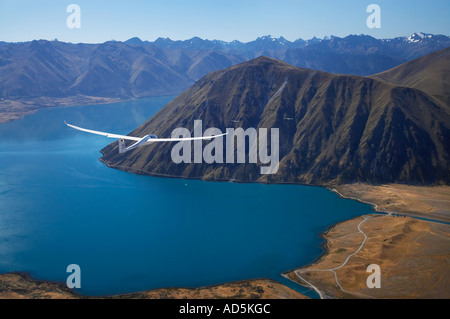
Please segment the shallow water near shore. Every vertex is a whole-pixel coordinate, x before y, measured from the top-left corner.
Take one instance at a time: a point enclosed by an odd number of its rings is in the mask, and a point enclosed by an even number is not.
[[[81,268],[81,288],[76,290],[80,294],[95,296],[108,295],[168,287],[198,287],[245,279],[268,277],[293,287],[280,273],[311,263],[321,255],[323,240],[319,235],[335,223],[372,212],[370,205],[343,198],[325,188],[293,185],[242,184],[152,177],[136,175],[107,167],[99,161],[99,150],[114,140],[77,131],[64,125],[64,121],[83,127],[120,134],[127,134],[154,114],[174,97],[156,97],[105,105],[68,107],[43,110],[22,119],[0,125],[0,272],[25,272],[37,279],[65,282],[69,274],[65,271],[69,264],[78,264]]]

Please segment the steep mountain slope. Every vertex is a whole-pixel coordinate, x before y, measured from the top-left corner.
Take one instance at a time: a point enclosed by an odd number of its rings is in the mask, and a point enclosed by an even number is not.
[[[0,48],[0,98],[18,100],[26,98],[28,102],[33,103],[30,98],[43,97],[47,98],[79,96],[89,96],[123,98],[134,98],[146,96],[178,94],[208,73],[263,55],[279,59],[296,66],[343,74],[367,75],[381,72],[424,54],[450,46],[450,38],[446,36],[418,33],[408,37],[381,40],[362,35],[351,35],[343,38],[333,37],[322,39],[314,38],[306,41],[299,39],[292,42],[280,37],[265,36],[247,43],[237,41],[227,42],[216,40],[204,40],[197,37],[183,41],[174,41],[160,38],[153,42],[143,41],[138,38],[133,38],[124,42],[110,41],[100,44],[75,44],[41,40],[22,43],[1,43]]]
[[[450,182],[450,115],[447,109],[421,90],[396,85],[372,78],[356,76],[340,75],[299,68],[271,58],[262,57],[222,70],[210,73],[167,105],[153,117],[130,134],[136,136],[152,134],[168,138],[175,128],[184,127],[193,132],[194,120],[203,120],[203,128],[217,127],[223,132],[228,128],[279,128],[280,164],[277,174],[261,175],[259,169],[262,163],[250,164],[248,159],[242,164],[174,163],[171,158],[172,143],[161,143],[142,147],[123,154],[118,154],[117,143],[113,143],[102,150],[102,159],[107,165],[129,171],[143,174],[215,180],[229,180],[286,183],[324,184],[360,181],[375,183],[380,182],[393,182],[426,184]]]
[[[173,70],[168,66],[154,57],[141,47],[134,47],[114,42],[107,42],[98,46],[89,57],[89,63],[86,69],[76,80],[70,87],[72,92],[86,95],[114,97],[118,96],[123,98],[170,94],[178,93],[181,89],[186,88],[192,83],[188,78],[184,77]]]
[[[27,43],[9,44],[0,47],[0,96],[9,98],[16,97],[40,96],[44,95],[60,97],[68,94],[69,87],[75,80],[80,71],[84,66],[87,57],[91,52],[92,47],[88,45],[80,45],[76,48],[75,45],[40,40]]]
[[[390,70],[377,74],[372,76],[395,84],[416,88],[424,91],[436,97],[450,107],[450,47],[445,49],[429,54],[403,64]]]

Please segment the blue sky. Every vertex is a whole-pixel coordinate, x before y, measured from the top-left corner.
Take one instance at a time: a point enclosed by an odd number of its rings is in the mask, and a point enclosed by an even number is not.
[[[435,33],[449,35],[450,25],[448,17],[450,12],[450,0],[444,0],[338,0],[257,0],[145,0],[88,0],[0,0],[0,41],[16,42],[37,39],[57,39],[61,41],[77,43],[81,42],[96,43],[114,39],[122,41],[135,36],[151,41],[159,37],[169,37],[174,40],[186,39],[196,36],[206,39],[218,39],[228,41],[237,40],[248,42],[264,35],[282,36],[291,41],[299,38],[308,39],[314,36],[323,37],[328,35],[345,36],[351,34],[367,34],[377,38],[388,38],[409,35],[415,32]],[[70,29],[65,25],[68,14],[65,9],[71,3],[78,4],[81,9],[81,29]],[[381,29],[369,29],[366,25],[366,20],[369,15],[366,11],[367,5],[374,3],[381,7]]]

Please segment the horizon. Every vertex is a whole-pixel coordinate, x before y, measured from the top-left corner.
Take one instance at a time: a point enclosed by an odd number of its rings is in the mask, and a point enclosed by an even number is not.
[[[283,36],[275,37],[269,34],[259,36],[252,40],[243,42],[236,39],[230,41],[226,41],[221,39],[216,38],[212,39],[203,38],[198,36],[194,36],[190,38],[182,39],[173,39],[169,37],[158,37],[153,40],[143,39],[137,36],[133,36],[127,39],[123,40],[110,39],[102,42],[77,42],[63,41],[56,38],[50,39],[45,39],[43,38],[24,41],[4,41],[0,39],[0,42],[7,43],[25,43],[35,41],[40,41],[59,42],[73,44],[100,44],[108,42],[119,42],[123,43],[129,40],[134,39],[138,39],[143,42],[155,43],[158,39],[169,40],[175,42],[181,42],[188,41],[193,39],[198,38],[203,41],[219,41],[228,44],[230,44],[237,41],[243,44],[245,44],[256,41],[256,40],[267,37],[271,37],[278,40],[282,38],[291,43],[293,43],[300,40],[305,41],[309,41],[314,39],[323,40],[329,40],[333,38],[338,38],[342,39],[346,38],[350,36],[366,36],[371,37],[377,40],[389,40],[399,38],[403,38],[411,36],[416,34],[420,34],[438,36],[443,36],[450,37],[449,35],[443,34],[435,34],[423,32],[418,31],[411,34],[407,34],[395,37],[389,38],[376,38],[368,34],[349,34],[344,36],[326,35],[323,37],[314,36],[310,38],[306,39],[300,37],[293,40],[288,40]]]
[[[250,42],[264,34],[278,38],[282,36],[290,42],[300,39],[323,38],[327,36],[345,37],[346,35],[359,34],[369,35],[377,39],[390,39],[419,32],[449,36],[450,24],[446,16],[450,9],[450,2],[443,0],[430,1],[418,0],[399,0],[394,2],[387,0],[379,0],[374,3],[380,6],[381,28],[369,28],[365,22],[371,13],[366,10],[373,1],[349,0],[338,2],[331,0],[324,0],[319,3],[310,3],[306,1],[283,0],[277,1],[270,0],[226,1],[198,0],[187,2],[181,0],[155,1],[147,1],[137,0],[132,2],[99,0],[90,2],[86,0],[68,1],[49,0],[45,1],[17,0],[1,0],[0,5],[0,31],[0,42],[27,42],[36,39],[52,40],[56,38],[61,42],[76,43],[102,43],[113,40],[122,42],[135,37],[151,42],[160,37],[180,41],[187,40],[197,36],[202,39],[219,39],[228,43],[235,40],[245,43]],[[72,11],[66,12],[70,3],[80,6],[80,28],[69,28],[66,22]]]

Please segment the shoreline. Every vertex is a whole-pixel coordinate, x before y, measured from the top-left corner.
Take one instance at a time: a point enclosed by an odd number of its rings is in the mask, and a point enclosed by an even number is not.
[[[433,299],[450,298],[450,293],[447,288],[450,282],[450,271],[446,266],[450,258],[450,248],[448,244],[450,240],[449,225],[429,222],[409,217],[403,217],[375,214],[370,214],[357,217],[348,221],[336,224],[331,230],[324,235],[328,245],[327,253],[312,264],[283,273],[284,277],[303,286],[308,289],[313,289],[320,295],[322,299],[335,298],[343,299],[348,298],[406,298]],[[379,265],[381,280],[380,289],[371,289],[366,282],[370,274],[366,269],[371,264]]]
[[[177,94],[173,94],[149,96],[122,98],[116,98],[100,97],[80,95],[75,96],[51,98],[45,97],[33,97],[14,100],[4,98],[0,100],[0,125],[8,123],[13,121],[22,119],[27,116],[43,110],[55,108],[61,108],[82,106],[97,105],[112,104],[149,98],[177,96],[179,93]],[[6,111],[3,109],[14,109],[18,109],[14,111]]]
[[[373,210],[374,210],[374,213],[379,214],[385,214],[391,216],[409,217],[424,220],[430,222],[436,222],[440,223],[449,224],[449,221],[436,217],[437,218],[432,218],[419,214],[403,213],[399,212],[382,210],[378,209],[378,205],[374,203],[362,200],[358,198],[342,195],[344,194],[338,193],[340,192],[333,188],[329,188],[330,191],[334,192],[340,197],[344,199],[349,199],[357,201],[362,203],[365,204],[371,205]]]
[[[354,200],[370,205],[375,213],[371,214],[366,214],[336,223],[329,226],[329,228],[319,234],[320,238],[324,240],[321,246],[322,252],[318,258],[312,262],[302,266],[280,273],[281,276],[306,289],[311,289],[316,291],[320,298],[336,297],[339,296],[328,293],[324,295],[317,289],[307,285],[292,279],[292,273],[301,270],[309,269],[312,267],[317,267],[333,254],[330,244],[329,238],[337,228],[353,223],[362,218],[364,219],[370,216],[391,218],[408,216],[406,219],[424,223],[429,223],[448,227],[448,223],[439,220],[423,214],[411,214],[392,211],[380,210],[378,203],[370,202],[361,198],[344,195],[337,188],[312,185],[303,185],[306,186],[312,186],[321,187],[333,192],[342,198]],[[140,298],[143,294],[148,295],[152,295],[152,298],[158,298],[158,293],[164,296],[183,291],[184,295],[194,295],[200,291],[205,295],[211,296],[211,292],[207,293],[206,291],[221,289],[224,287],[229,287],[238,286],[242,284],[251,290],[252,283],[256,282],[275,283],[278,290],[288,289],[287,291],[293,290],[294,294],[286,294],[286,296],[297,298],[308,298],[297,290],[295,290],[273,279],[265,278],[258,278],[204,286],[195,288],[185,288],[179,287],[151,289],[151,290],[116,295],[94,296],[87,296],[78,294],[72,291],[76,298]],[[16,275],[32,282],[43,282],[52,285],[61,285],[66,286],[61,283],[54,283],[49,281],[33,279],[31,275],[21,272],[11,272],[13,273],[0,274],[0,285],[2,276],[9,275]],[[223,295],[218,298],[232,298]],[[0,298],[2,298],[2,291],[0,288]],[[344,187],[353,184],[349,184],[337,187]],[[344,246],[337,249],[347,249]],[[259,296],[254,293],[253,298]],[[353,298],[359,294],[355,293]],[[381,186],[372,186],[375,187],[383,187]],[[393,188],[393,185],[388,186]],[[424,220],[426,218],[431,220]],[[405,187],[405,185],[400,186]]]
[[[325,231],[320,234],[321,238],[325,241],[322,246],[324,253],[320,255],[317,259],[310,263],[302,267],[298,267],[284,272],[280,275],[285,278],[307,289],[314,290],[319,297],[319,299],[330,299],[324,297],[324,294],[319,290],[304,279],[303,279],[309,286],[303,284],[296,281],[289,277],[289,274],[295,272],[300,269],[306,269],[310,267],[316,266],[323,262],[330,253],[331,255],[331,251],[327,237],[327,235],[333,231],[335,227],[341,224],[353,221],[358,219],[367,217],[373,214],[366,214],[364,215],[358,216],[332,225]],[[331,298],[335,296],[329,296]]]
[[[335,193],[341,198],[354,200],[366,204],[371,205],[375,213],[399,216],[405,216],[424,220],[430,222],[435,222],[447,224],[450,224],[450,186],[444,185],[429,185],[431,186],[421,185],[391,184],[373,185],[361,183],[356,183],[352,184],[346,184],[338,185],[332,188],[330,187],[326,187],[331,191]],[[416,208],[412,209],[409,206],[407,210],[400,208],[392,209],[380,208],[381,203],[376,203],[375,198],[369,199],[362,199],[369,191],[361,191],[360,197],[348,195],[342,193],[343,189],[354,187],[355,184],[358,187],[370,187],[376,190],[376,188],[386,188],[399,187],[412,189],[415,188],[426,189],[430,190],[433,188],[447,188],[443,191],[449,196],[447,201],[449,206],[445,210],[444,216],[438,216],[432,212],[427,213],[421,212]],[[411,199],[405,199],[403,195],[398,188],[396,193],[406,201],[411,201]],[[397,205],[394,198],[393,205]],[[340,192],[337,188],[341,188]],[[425,199],[417,199],[423,201]],[[433,202],[433,199],[429,200]],[[420,190],[415,191],[419,192]]]
[[[81,97],[87,100],[76,103],[77,97],[55,98],[51,98],[46,101],[45,97],[38,97],[32,98],[32,97],[28,99],[18,100],[10,100],[6,99],[0,100],[0,125],[3,124],[22,119],[27,116],[43,110],[54,108],[61,108],[79,106],[110,104],[127,101],[128,99],[95,97]],[[4,107],[17,108],[19,109],[14,112],[8,111],[3,111]],[[10,105],[3,105],[6,103],[10,103]],[[44,99],[43,101],[39,101],[39,99]]]
[[[272,185],[299,185],[325,188],[335,193],[341,198],[354,200],[366,204],[371,205],[373,210],[377,213],[392,215],[408,216],[416,218],[422,218],[426,220],[439,222],[450,223],[450,217],[446,218],[435,216],[431,217],[421,213],[416,214],[409,212],[396,211],[394,210],[380,209],[378,204],[372,201],[364,200],[360,198],[343,194],[338,188],[356,184],[365,185],[370,185],[362,182],[358,182],[343,184],[334,183],[316,184],[310,184],[298,182],[280,182],[254,181],[245,181],[233,179],[217,179],[211,180],[200,177],[196,177],[176,176],[167,174],[153,174],[143,171],[135,169],[129,167],[110,165],[102,159],[104,154],[100,151],[102,155],[98,160],[108,167],[128,172],[134,174],[154,177],[167,178],[176,178],[190,180],[198,180],[212,182],[253,183]],[[73,96],[59,99],[66,99],[70,100],[83,98],[92,100],[86,101],[81,103],[71,104],[67,102],[58,105],[58,101],[50,105],[35,104],[43,107],[29,111],[19,117],[10,119],[2,122],[1,103],[0,99],[0,125],[16,120],[20,120],[27,116],[42,110],[53,108],[65,108],[70,107],[94,105],[111,104],[142,99],[156,97],[173,96],[171,95],[159,95],[157,96],[149,96],[123,99],[119,98],[89,97],[91,96]],[[446,185],[414,185],[400,184],[409,187],[427,187],[427,188],[444,186]],[[5,101],[19,102],[19,100],[10,100],[2,99]],[[384,184],[379,185],[372,185],[373,187],[383,186]],[[38,99],[44,97],[35,97]],[[54,97],[49,100],[53,101]]]
[[[271,182],[255,180],[257,181],[245,181],[234,179],[205,179],[202,177],[194,177],[165,174],[151,173],[141,170],[125,166],[115,165],[111,165],[102,159],[104,154],[101,150],[100,152],[102,155],[98,160],[106,166],[106,167],[119,170],[133,174],[143,176],[147,176],[157,178],[170,178],[188,180],[196,180],[206,182],[217,182],[221,183],[226,182],[230,183],[245,184],[282,185],[293,185],[313,187],[323,188],[337,194],[341,198],[354,200],[364,204],[370,205],[374,213],[390,215],[407,216],[433,222],[441,222],[446,224],[450,224],[450,213],[448,218],[443,217],[443,218],[436,216],[429,216],[425,214],[419,213],[405,212],[392,210],[380,209],[379,204],[356,197],[345,195],[340,192],[336,188],[357,184],[362,185],[369,185],[375,187],[379,187],[385,185],[396,185],[394,184],[373,185],[359,182],[344,184],[331,183],[329,184],[310,184],[298,182]],[[397,185],[402,185],[406,187],[423,187],[427,188],[440,187],[450,187],[447,185],[420,185],[398,184]]]
[[[407,186],[399,184],[380,185],[376,186],[363,184],[338,185],[345,190],[357,188],[356,197],[344,194],[335,188],[328,188],[339,196],[371,205],[374,213],[356,217],[334,225],[320,235],[324,240],[324,253],[312,263],[283,273],[282,276],[308,289],[314,290],[322,299],[333,298],[416,298],[450,298],[440,283],[450,281],[450,271],[441,266],[450,261],[449,240],[450,190],[449,186],[437,186],[425,188],[434,196],[424,196],[424,186]],[[350,273],[357,273],[360,278],[365,276],[361,270],[372,262],[374,258],[379,263],[388,263],[389,270],[386,275],[392,286],[390,290],[379,291],[369,289],[360,283],[356,285]],[[379,208],[386,203],[377,201],[380,195],[386,196],[386,189],[395,191],[396,196],[389,198],[388,204],[395,205],[394,209]],[[352,241],[341,240],[345,237],[351,237],[357,234],[354,223],[360,219],[357,229],[365,238],[359,247],[355,246],[361,238]],[[366,229],[371,235],[364,234],[359,227],[364,221],[371,219],[370,225],[365,224]],[[353,264],[344,271],[336,272],[345,265],[351,256]],[[420,201],[428,205],[428,212],[419,211]],[[406,285],[401,278],[410,278],[410,282],[422,281],[418,284]],[[341,277],[351,287],[352,291],[342,288]],[[348,251],[352,251],[345,261],[340,260],[340,255]],[[440,279],[432,284],[422,278],[435,277]],[[416,268],[423,269],[417,279],[417,274],[407,268]],[[411,225],[421,225],[414,230],[416,236],[411,235]],[[368,238],[371,248],[364,247],[364,252],[360,253]],[[437,286],[437,290],[441,289],[440,294],[435,294],[433,284]],[[433,201],[443,202],[431,209]],[[407,249],[411,251],[409,256],[403,255]],[[404,264],[404,270],[399,270],[399,265]],[[414,249],[414,245],[420,245],[420,249]],[[342,241],[342,244],[334,244],[335,241]],[[303,274],[307,274],[309,280],[305,279]],[[374,200],[366,200],[368,195]],[[405,251],[396,248],[403,246]],[[397,250],[394,255],[390,250]],[[431,263],[429,268],[423,266]],[[436,212],[442,215],[436,217]],[[434,229],[429,233],[427,229]],[[336,268],[335,263],[341,265]],[[394,232],[393,227],[398,227]],[[417,192],[421,195],[417,198]]]
[[[187,299],[299,299],[310,299],[308,297],[291,288],[272,279],[266,278],[259,278],[235,281],[193,288],[175,287],[158,288],[134,292],[94,296],[81,294],[74,289],[68,288],[63,282],[59,282],[36,279],[26,272],[10,272],[8,273],[0,274],[0,299],[42,299],[46,298],[55,299]]]
[[[375,214],[380,214],[388,216],[408,216],[413,218],[430,222],[444,223],[448,225],[450,221],[450,217],[442,217],[419,212],[415,213],[408,211],[396,210],[383,208],[378,201],[368,200],[362,196],[357,196],[343,193],[342,188],[352,186],[353,184],[346,184],[340,185],[336,183],[331,183],[324,185],[307,184],[292,182],[278,182],[256,181],[225,180],[214,180],[202,179],[202,177],[189,177],[166,175],[151,174],[124,167],[110,166],[100,158],[99,159],[102,163],[108,167],[118,169],[139,175],[143,175],[148,176],[164,178],[179,178],[187,180],[199,180],[209,182],[231,182],[243,184],[248,183],[256,183],[270,185],[295,185],[319,187],[324,188],[335,193],[341,198],[355,200],[365,204],[370,205]],[[309,264],[302,266],[302,268],[305,268],[317,265],[331,253],[327,240],[327,235],[335,229],[339,224],[348,223],[360,217],[357,217],[331,225],[327,230],[317,235],[325,241],[321,244],[322,252],[316,260]],[[22,116],[21,118],[42,110],[46,110],[50,108],[63,108],[75,106],[80,106],[108,104],[140,99],[150,98],[152,97],[139,97],[141,98],[124,99],[120,99],[116,101],[98,101],[96,102],[90,101],[86,103],[54,106],[50,105],[34,110],[30,111]],[[236,284],[236,282],[231,282],[218,285],[207,286],[196,288],[159,288],[155,290],[163,289],[170,290],[185,289],[202,290],[230,284]],[[406,185],[401,186],[413,188],[418,187],[423,187],[431,190],[434,187],[442,187],[433,185],[428,186]],[[364,185],[374,188],[382,188],[386,185],[373,185],[354,183],[357,185]],[[286,274],[295,270],[287,270],[279,275],[285,278],[290,279]],[[11,274],[22,274],[32,280],[32,277],[25,273],[17,272]],[[305,286],[295,282],[300,286],[310,290],[310,287]],[[273,280],[266,278],[258,280]],[[390,187],[394,184],[386,184]],[[285,285],[278,283],[281,285],[291,289]],[[243,280],[244,282],[253,280]],[[12,118],[10,121],[16,120]],[[361,217],[365,216],[368,214],[360,216]]]

